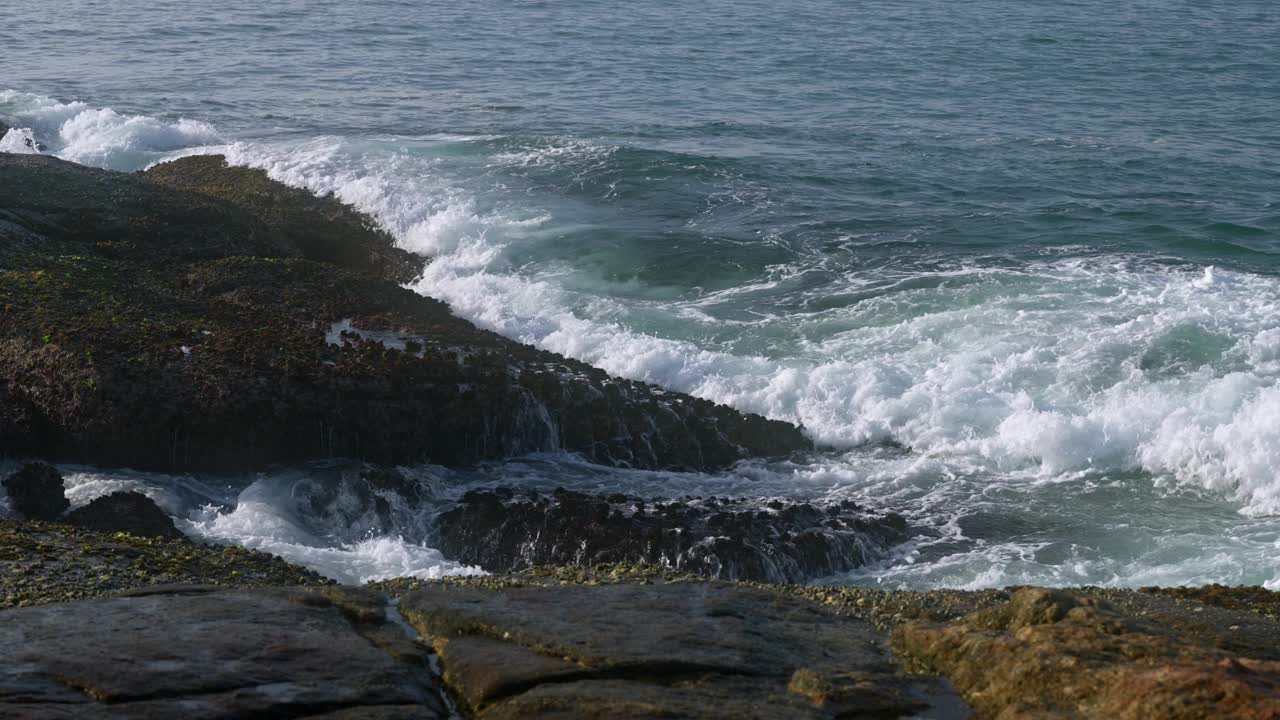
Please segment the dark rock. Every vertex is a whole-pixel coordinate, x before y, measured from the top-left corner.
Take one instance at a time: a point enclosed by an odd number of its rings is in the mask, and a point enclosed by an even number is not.
[[[66,519],[69,523],[101,532],[124,532],[141,537],[158,537],[177,539],[185,537],[177,528],[169,516],[144,494],[131,491],[119,491],[97,498],[68,514]]]
[[[721,583],[682,583],[658,585],[605,585],[485,589],[435,584],[403,596],[401,612],[439,652],[446,684],[476,717],[657,718],[893,718],[928,708],[922,688],[937,688],[929,678],[904,678],[868,622],[829,613],[808,602],[763,590]]]
[[[636,382],[619,380],[582,363],[515,343],[454,316],[446,305],[399,286],[411,262],[363,218],[331,198],[316,198],[206,158],[186,158],[137,176],[92,169],[41,156],[4,154],[0,159],[0,354],[0,446],[11,452],[151,470],[237,472],[270,465],[347,456],[386,465],[423,463],[461,464],[556,448],[576,452],[596,462],[639,468],[707,469],[725,466],[745,457],[785,455],[811,446],[797,427]],[[410,341],[422,350],[404,352]]]
[[[217,197],[247,211],[270,231],[278,235],[282,245],[298,256],[376,274],[398,282],[408,282],[420,274],[424,263],[422,258],[397,247],[392,236],[375,225],[371,219],[330,196],[322,197],[272,181],[263,170],[228,166],[222,156],[197,156],[155,166],[144,173],[145,179],[162,187]]]
[[[800,582],[851,570],[883,556],[889,546],[905,539],[906,522],[899,516],[870,514],[849,501],[823,509],[807,503],[773,501],[765,508],[754,507],[749,500],[736,502],[714,498],[649,503],[617,494],[603,497],[559,489],[552,495],[516,499],[508,488],[468,492],[457,505],[440,516],[431,542],[449,557],[499,573],[541,565],[646,564],[723,579],[744,579],[779,582]]]
[[[63,480],[59,472],[52,465],[42,462],[27,462],[3,481],[3,486],[10,498],[14,509],[26,518],[41,520],[52,520],[58,518],[70,505],[64,494]]]
[[[184,718],[191,720],[238,718],[445,718],[449,712],[426,667],[427,652],[392,623],[385,622],[385,603],[378,595],[354,590],[267,590],[252,592],[212,592],[207,588],[177,588],[138,596],[95,600],[2,611],[0,624],[0,716],[36,720],[48,718]]]

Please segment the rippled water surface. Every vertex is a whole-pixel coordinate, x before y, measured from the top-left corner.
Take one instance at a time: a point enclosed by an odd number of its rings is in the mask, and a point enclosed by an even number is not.
[[[0,121],[27,130],[63,159],[130,170],[182,154],[217,152],[292,184],[335,194],[378,217],[407,248],[437,257],[415,289],[451,302],[457,313],[504,334],[632,376],[803,425],[825,451],[786,463],[750,463],[718,476],[610,471],[566,457],[534,457],[477,469],[414,468],[441,496],[497,482],[673,495],[698,492],[856,500],[903,511],[917,528],[917,539],[847,581],[916,587],[1060,584],[1280,583],[1280,13],[1271,2],[828,2],[408,2],[17,2],[6,4],[0,49]],[[79,467],[69,481],[85,497],[122,483],[147,487],[195,534],[270,548],[346,579],[461,570],[430,548],[429,517],[409,514],[391,531],[340,518],[305,518],[289,492],[310,468],[240,479],[172,478]],[[0,150],[23,151],[23,129],[0,140]]]

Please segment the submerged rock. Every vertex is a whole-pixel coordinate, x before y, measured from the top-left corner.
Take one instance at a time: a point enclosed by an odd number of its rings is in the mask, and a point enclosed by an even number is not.
[[[900,516],[871,514],[850,501],[822,508],[810,504],[775,500],[763,505],[753,501],[712,498],[649,501],[621,495],[595,496],[559,489],[552,494],[518,497],[508,488],[489,491],[469,491],[454,508],[440,515],[432,542],[449,557],[499,573],[541,565],[648,564],[709,577],[797,583],[851,570],[883,556],[889,546],[905,539],[906,523]]]
[[[160,537],[172,539],[180,539],[186,537],[177,528],[169,516],[144,494],[132,491],[119,491],[92,500],[88,504],[69,513],[66,518],[69,523],[90,529],[105,532],[124,532],[141,537]]]
[[[26,518],[40,520],[52,520],[58,518],[70,505],[64,493],[63,479],[56,468],[46,462],[27,462],[3,481],[2,485],[10,498],[14,509]]]
[[[726,466],[744,457],[783,455],[812,446],[796,427],[637,382],[619,380],[585,364],[516,343],[455,317],[447,306],[399,286],[426,262],[395,248],[390,237],[334,198],[318,198],[273,182],[260,172],[227,168],[219,158],[184,158],[137,176],[108,172],[35,155],[2,155],[0,159],[0,347],[0,448],[94,464],[169,471],[241,471],[269,465],[345,456],[388,465],[428,462],[457,464],[553,449],[574,451],[596,462],[642,468],[706,469]]]

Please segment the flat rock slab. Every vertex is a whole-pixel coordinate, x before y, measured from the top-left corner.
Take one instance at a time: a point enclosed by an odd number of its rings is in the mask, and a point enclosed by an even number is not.
[[[533,717],[598,718],[821,718],[964,717],[968,712],[956,696],[928,677],[904,677],[882,643],[883,635],[865,621],[835,615],[808,601],[758,589],[717,582],[667,584],[484,588],[445,584],[426,587],[403,596],[400,610],[439,652],[446,684],[469,711],[482,718]]]
[[[150,589],[146,594],[0,611],[0,718],[181,718],[192,720],[223,718],[435,718],[449,716],[426,663],[426,652],[386,617],[385,599],[373,593],[348,589],[220,591],[209,588]]]

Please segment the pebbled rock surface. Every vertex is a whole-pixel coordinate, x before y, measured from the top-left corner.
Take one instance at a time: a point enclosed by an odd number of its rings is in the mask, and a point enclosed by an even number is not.
[[[809,504],[774,500],[762,505],[726,498],[686,498],[682,500],[646,500],[622,495],[598,496],[560,489],[551,494],[518,495],[509,488],[468,492],[455,507],[440,515],[431,542],[449,557],[499,573],[542,565],[589,566],[604,563],[651,565],[713,578],[800,582],[848,571],[883,556],[890,546],[905,539],[907,523],[899,515],[872,515],[850,501],[822,509]]]
[[[37,461],[24,463],[19,469],[6,477],[0,485],[8,495],[13,508],[26,518],[38,520],[52,520],[60,516],[71,505],[65,496],[62,476],[55,467],[47,463]]]
[[[549,717],[554,718],[891,718],[946,705],[964,707],[932,678],[903,676],[870,623],[832,614],[811,603],[762,589],[717,582],[691,582],[648,585],[526,586],[430,585],[401,597],[401,612],[433,645],[439,655],[445,683],[463,707],[479,718]]]
[[[138,595],[9,610],[0,613],[0,716],[29,719],[182,717],[191,720],[222,718],[446,718],[449,712],[427,667],[427,652],[387,618],[383,596],[351,589],[226,591],[190,586],[158,589]]]
[[[175,584],[198,584],[240,588],[269,586],[332,585],[333,581],[267,553],[238,547],[201,545],[186,541],[89,530],[71,525],[30,521],[0,520],[0,608],[91,598],[129,590]]]
[[[426,462],[459,464],[541,450],[566,449],[602,463],[645,468],[706,469],[725,466],[747,456],[777,456],[811,447],[798,428],[637,382],[619,380],[579,362],[512,342],[453,316],[447,306],[399,286],[425,262],[393,247],[390,237],[332,198],[316,198],[274,183],[259,172],[226,168],[219,159],[186,158],[135,176],[88,168],[42,156],[0,154],[0,445],[10,452],[100,465],[171,471],[237,472],[281,463],[346,456],[389,465]]]
[[[1032,588],[1017,589],[1006,602],[974,612],[952,623],[909,623],[896,631],[895,646],[920,669],[945,674],[965,695],[983,718],[1061,720],[1080,718],[1196,720],[1214,718],[1273,720],[1280,717],[1280,623],[1262,614],[1192,603],[1150,593],[1131,593],[1121,596],[1124,608],[1090,592]]]
[[[905,592],[843,586],[711,582],[649,566],[538,568],[509,575],[429,581],[407,579],[379,582],[375,588],[399,597],[398,610],[377,592],[335,587],[220,591],[207,587],[144,587],[107,599],[0,612],[0,717],[264,717],[401,718],[438,716],[447,705],[435,691],[443,684],[464,717],[933,718],[1017,718],[1274,718],[1280,698],[1280,621],[1270,614],[1278,595],[1257,587],[1161,590],[1010,588],[1006,590]],[[260,553],[90,532],[48,523],[0,521],[0,599],[8,578],[31,571],[37,583],[63,576],[65,556],[96,545],[103,570],[130,579],[121,562],[144,553],[152,566],[173,564],[189,570],[187,582],[225,581],[225,566],[177,562],[166,553],[241,553],[229,566],[250,569]]]
[[[184,534],[174,525],[173,520],[150,499],[142,493],[130,491],[119,491],[92,500],[85,506],[75,509],[67,515],[66,522],[93,530],[108,532],[123,532],[142,537],[160,537],[170,539],[185,539]]]

